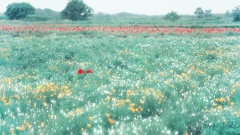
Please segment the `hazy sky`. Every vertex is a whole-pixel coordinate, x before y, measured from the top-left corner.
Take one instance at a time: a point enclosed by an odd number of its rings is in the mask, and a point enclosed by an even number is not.
[[[240,0],[83,0],[88,6],[92,7],[95,13],[99,12],[108,13],[128,12],[132,13],[152,15],[160,15],[165,14],[171,11],[175,11],[179,14],[193,14],[196,8],[202,6],[203,10],[210,9],[215,13],[225,13],[226,10],[231,10],[238,5],[240,5]],[[1,13],[5,12],[7,5],[14,2],[27,2],[34,6],[36,8],[49,8],[56,11],[60,11],[64,9],[66,5],[69,0],[0,0],[0,11]]]

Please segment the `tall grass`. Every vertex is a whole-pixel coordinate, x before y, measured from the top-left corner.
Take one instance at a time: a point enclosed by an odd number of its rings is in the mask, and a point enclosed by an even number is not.
[[[178,36],[166,35],[159,37],[144,37],[140,35],[136,36],[117,37],[113,35],[105,36],[95,36],[90,38],[80,35],[63,35],[51,34],[41,37],[25,35],[13,38],[12,36],[2,34],[0,40],[0,77],[0,128],[1,134],[101,134],[206,134],[239,134],[240,125],[239,120],[239,107],[240,83],[239,79],[240,63],[239,56],[240,52],[238,36],[209,37]],[[93,74],[76,74],[79,68],[86,70],[91,69]],[[224,124],[233,126],[222,128]]]

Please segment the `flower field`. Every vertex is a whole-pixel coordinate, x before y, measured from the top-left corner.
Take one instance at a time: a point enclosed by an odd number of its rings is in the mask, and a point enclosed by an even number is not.
[[[192,34],[197,32],[211,34],[218,34],[231,33],[235,33],[239,34],[240,32],[240,28],[186,28],[176,27],[172,28],[166,27],[160,27],[140,26],[118,26],[120,27],[115,26],[111,26],[85,27],[73,26],[69,27],[64,25],[54,25],[50,27],[48,26],[34,26],[36,25],[30,26],[14,26],[0,25],[0,30],[5,33],[11,32],[26,33],[39,33],[37,32],[50,33],[55,32],[59,33],[63,32],[67,33],[78,32],[76,33],[85,32],[100,32],[114,34],[112,33],[125,34],[145,34],[143,33],[150,34],[171,34],[169,33],[176,34]]]
[[[239,33],[240,28],[203,28],[199,29],[185,28],[177,28],[129,27],[34,27],[29,26],[23,27],[0,25],[0,134],[4,135],[15,134],[20,135],[31,134],[50,135],[54,134],[59,135],[93,134],[100,135],[126,134],[167,135],[197,135],[240,134],[240,36],[194,36],[187,34],[196,32],[202,33],[215,34],[228,32]],[[76,32],[95,31],[106,32],[106,35],[86,37],[81,33]],[[31,33],[40,31],[49,33],[41,37]],[[152,33],[165,33],[160,36],[151,36]],[[126,34],[122,38],[112,33]],[[18,31],[18,36],[10,35]],[[174,36],[168,33],[177,33]],[[62,31],[66,34],[58,34]]]

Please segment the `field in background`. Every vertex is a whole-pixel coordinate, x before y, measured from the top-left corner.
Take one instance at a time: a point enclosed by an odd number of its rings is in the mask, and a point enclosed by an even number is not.
[[[124,134],[148,134],[152,135],[159,134],[199,135],[216,134],[240,134],[240,100],[240,65],[240,42],[239,31],[239,23],[231,23],[231,19],[207,20],[198,20],[190,21],[182,20],[172,23],[156,18],[143,18],[94,19],[82,22],[54,21],[40,22],[8,21],[0,20],[0,134],[44,134]],[[81,31],[82,28],[100,28],[94,31],[87,30]],[[78,74],[78,69],[83,69],[85,74]],[[86,70],[92,70],[93,73],[86,74]],[[171,30],[168,34],[161,30]],[[214,32],[207,32],[203,30],[214,30]],[[135,31],[144,29],[142,33]],[[156,33],[151,33],[151,30],[156,30]],[[185,31],[193,31],[191,34]],[[76,31],[71,29],[76,27]],[[180,28],[182,26],[188,28]],[[127,30],[127,32],[120,31]]]
[[[193,28],[210,27],[239,27],[240,25],[238,22],[233,22],[233,19],[230,17],[225,17],[225,16],[221,14],[219,15],[215,15],[211,18],[205,18],[199,19],[194,16],[186,15],[182,15],[180,20],[174,22],[166,20],[163,19],[163,16],[157,16],[135,15],[127,14],[121,13],[123,14],[109,15],[95,15],[87,20],[83,21],[74,21],[74,22],[66,20],[62,20],[59,18],[55,17],[47,19],[41,19],[41,16],[35,16],[35,17],[31,19],[31,16],[24,21],[7,21],[5,17],[4,16],[0,17],[0,24],[12,25],[16,24],[17,25],[38,25],[47,24],[45,25],[54,24],[61,24],[71,26],[80,26],[78,25],[85,26],[154,26],[159,27],[163,26],[172,27],[189,27]]]

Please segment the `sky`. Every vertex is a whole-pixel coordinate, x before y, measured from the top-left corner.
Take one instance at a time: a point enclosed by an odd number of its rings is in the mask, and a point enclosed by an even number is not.
[[[83,0],[86,4],[94,10],[94,14],[99,12],[113,14],[121,12],[126,12],[138,14],[153,15],[163,15],[173,11],[177,12],[179,14],[194,14],[195,9],[198,7],[202,7],[203,11],[204,10],[212,9],[212,13],[224,13],[228,10],[230,11],[235,7],[239,5],[240,5],[240,0]],[[65,7],[69,0],[0,0],[0,13],[4,13],[6,10],[7,5],[12,3],[15,2],[25,2],[29,3],[36,8],[42,8],[40,9],[49,8],[56,11],[62,11]]]

